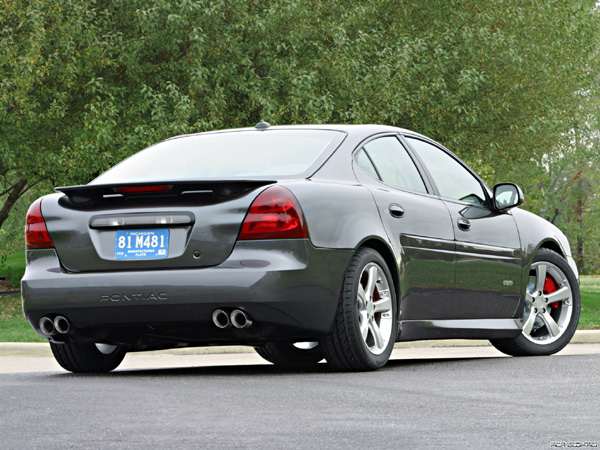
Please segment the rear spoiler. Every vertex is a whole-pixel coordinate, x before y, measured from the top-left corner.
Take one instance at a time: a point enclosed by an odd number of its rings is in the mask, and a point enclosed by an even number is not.
[[[166,181],[139,183],[130,183],[95,185],[84,185],[60,187],[56,187],[55,191],[65,194],[72,203],[79,204],[114,198],[123,198],[166,197],[199,196],[226,197],[277,182],[273,180],[225,180],[211,181],[205,180],[203,181],[178,181],[172,182]]]

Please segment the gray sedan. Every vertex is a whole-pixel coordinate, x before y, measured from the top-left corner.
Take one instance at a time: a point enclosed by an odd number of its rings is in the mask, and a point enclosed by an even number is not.
[[[520,188],[505,182],[490,189],[465,163],[439,144],[413,131],[380,125],[346,125],[272,126],[262,121],[254,127],[174,137],[142,150],[83,186],[62,187],[32,204],[26,217],[27,267],[22,283],[23,309],[33,329],[47,339],[60,366],[72,372],[105,372],[118,367],[126,352],[211,345],[250,345],[266,360],[288,369],[308,369],[323,359],[335,370],[374,370],[386,364],[396,341],[460,338],[489,339],[499,350],[511,355],[549,355],[567,345],[577,326],[580,310],[578,275],[566,237],[554,225],[517,207],[524,201]]]

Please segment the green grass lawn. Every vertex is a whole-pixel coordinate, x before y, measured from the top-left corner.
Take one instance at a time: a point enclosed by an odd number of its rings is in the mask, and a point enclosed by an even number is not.
[[[15,289],[19,289],[20,285],[20,280],[23,276],[25,269],[25,252],[20,252],[8,255],[5,261],[0,260],[0,276],[6,277],[10,281],[12,285]]]
[[[581,316],[579,324],[579,329],[600,329],[600,276],[596,275],[591,276],[581,276],[581,287],[582,307]]]
[[[38,336],[29,325],[22,312],[20,295],[9,295],[7,296],[0,296],[0,342],[46,342],[46,340]],[[582,311],[578,329],[600,329],[600,276],[581,276]]]
[[[35,333],[23,315],[21,304],[21,299],[19,294],[14,295],[0,296],[0,342],[47,342],[47,340],[42,338]]]

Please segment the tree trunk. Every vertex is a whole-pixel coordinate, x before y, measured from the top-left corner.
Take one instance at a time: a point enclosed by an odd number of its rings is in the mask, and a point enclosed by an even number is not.
[[[0,211],[0,229],[6,219],[7,219],[12,208],[19,198],[26,192],[27,180],[25,179],[21,179],[16,183],[7,191],[8,195],[5,202]]]

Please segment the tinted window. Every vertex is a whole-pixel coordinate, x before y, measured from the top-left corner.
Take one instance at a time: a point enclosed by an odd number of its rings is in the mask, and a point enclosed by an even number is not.
[[[383,182],[392,186],[425,193],[427,192],[426,188],[420,175],[413,161],[405,149],[396,137],[389,136],[373,140],[364,145],[364,149],[375,166]]]
[[[323,130],[279,130],[257,131],[247,131],[204,134],[174,138],[154,145],[130,157],[94,180],[91,184],[105,184],[131,182],[192,180],[199,179],[219,179],[290,176],[302,174],[307,171],[320,155],[326,151],[331,152],[343,139],[345,134],[337,131]]]
[[[486,197],[483,188],[477,179],[461,164],[450,155],[444,151],[430,144],[420,140],[411,138],[406,138],[421,159],[432,176],[441,196],[453,199],[460,200],[478,205],[486,205]]]

